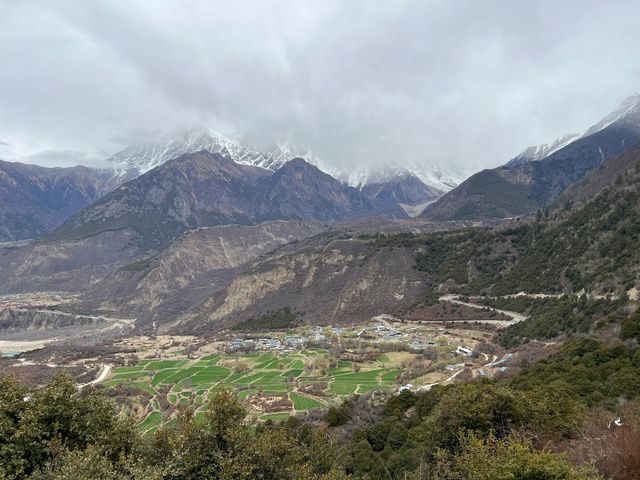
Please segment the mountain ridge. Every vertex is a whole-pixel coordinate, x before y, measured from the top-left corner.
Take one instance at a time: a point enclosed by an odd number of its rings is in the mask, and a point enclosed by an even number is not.
[[[621,107],[586,131],[582,136],[542,159],[488,169],[473,175],[425,209],[421,217],[428,220],[446,221],[451,220],[472,220],[504,218],[526,215],[553,202],[573,183],[580,180],[591,170],[607,160],[625,151],[640,140],[640,96],[634,95],[626,100]]]
[[[131,229],[139,233],[144,248],[157,248],[186,230],[206,226],[229,224],[246,225],[263,221],[295,219],[335,222],[367,216],[384,215],[386,210],[394,210],[393,217],[408,218],[402,209],[394,209],[398,202],[394,199],[387,202],[379,200],[374,203],[360,190],[347,186],[300,158],[288,162],[274,172],[257,167],[236,163],[230,158],[204,150],[193,154],[186,154],[163,164],[119,187],[72,217],[59,228],[42,239],[48,241],[90,236],[108,230]]]
[[[266,148],[255,148],[209,129],[193,128],[187,131],[162,135],[157,139],[148,143],[133,144],[111,156],[105,161],[116,171],[116,177],[130,179],[162,164],[167,161],[187,153],[193,153],[203,150],[229,157],[238,163],[255,166],[274,171],[283,166],[286,162],[296,158],[301,158],[349,186],[360,188],[370,183],[378,183],[387,181],[401,174],[409,173],[415,176],[431,188],[444,191],[451,189],[462,180],[460,175],[440,169],[420,167],[408,168],[388,164],[380,167],[359,167],[348,169],[337,168],[323,161],[316,155],[310,151],[285,142]]]
[[[109,189],[110,173],[102,170],[97,170],[82,166],[70,167],[45,167],[15,162],[7,162],[0,160],[0,241],[11,241],[37,237],[61,225],[67,218],[98,198]]]

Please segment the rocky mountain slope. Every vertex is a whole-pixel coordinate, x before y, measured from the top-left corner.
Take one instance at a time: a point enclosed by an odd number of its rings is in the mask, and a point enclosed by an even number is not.
[[[275,214],[267,205],[261,205],[261,211],[246,215],[240,212],[251,204],[256,205],[256,196],[263,194],[259,201],[267,201],[264,195],[275,195],[274,201],[297,193],[287,191],[287,186],[284,182],[276,196],[277,185],[273,185],[274,192],[256,192],[253,187],[260,176],[268,176],[286,166],[288,162],[301,155],[308,158],[307,167],[318,180],[315,197],[319,200],[319,189],[329,187],[335,192],[341,191],[352,200],[340,199],[342,212],[328,217],[342,219],[363,214],[371,210],[369,203],[375,204],[375,212],[386,211],[395,218],[403,218],[407,215],[397,204],[404,204],[418,211],[426,203],[442,195],[443,190],[427,184],[405,169],[390,168],[361,175],[354,171],[331,177],[312,154],[282,144],[267,151],[254,149],[210,131],[192,130],[181,134],[169,135],[154,143],[132,145],[112,156],[107,162],[112,169],[99,170],[82,167],[64,168],[48,168],[18,163],[0,162],[0,242],[35,238],[48,233],[81,209],[121,186],[183,155],[206,151],[227,159],[227,171],[209,171],[209,177],[220,173],[222,184],[238,173],[241,182],[248,183],[249,189],[234,184],[223,187],[215,181],[200,185],[200,189],[213,188],[210,203],[228,186],[226,194],[234,190],[234,198],[228,200],[237,203],[239,207],[212,213],[217,218],[206,221],[194,218],[184,223],[189,227],[230,222],[245,223],[275,218],[304,218],[314,212],[315,218],[325,218],[326,213],[320,205],[304,205],[298,200],[281,208],[301,211]],[[173,190],[177,202],[188,201],[180,191],[186,185],[179,183]],[[347,177],[360,179],[356,189],[366,190],[359,194],[344,181]],[[286,175],[288,166],[278,176]],[[348,213],[343,209],[353,207],[353,211]],[[135,196],[135,192],[128,190],[126,194]],[[130,198],[129,204],[141,199]],[[175,203],[172,208],[180,210]],[[162,199],[153,200],[162,203]]]
[[[636,95],[626,100],[619,109],[586,131],[581,137],[540,160],[523,162],[511,162],[505,166],[477,173],[427,208],[423,214],[423,218],[434,220],[471,219],[514,217],[528,214],[543,206],[548,205],[564,192],[571,184],[581,179],[591,170],[607,160],[616,156],[632,146],[640,140],[640,95]]]
[[[155,307],[167,293],[177,292],[210,272],[221,270],[231,270],[287,243],[294,242],[323,231],[324,227],[320,223],[291,221],[279,221],[250,226],[235,225],[193,230],[181,236],[164,251],[141,252],[134,241],[134,232],[126,229],[106,232],[83,239],[36,243],[0,253],[0,294],[42,291],[52,291],[77,293],[90,292],[92,306],[86,306],[87,312],[100,307],[101,303],[111,304],[126,317],[135,313],[135,304],[147,311]]]
[[[204,226],[238,223],[245,224],[259,220],[255,210],[255,186],[259,179],[270,174],[267,170],[238,164],[227,158],[203,151],[199,153],[186,155],[168,162],[125,184],[68,220],[64,225],[49,236],[47,240],[87,237],[111,230],[132,229],[138,233],[142,247],[149,248],[164,245],[172,238],[187,230]]]
[[[110,176],[109,172],[95,170],[84,167],[58,168],[48,168],[32,165],[0,161],[0,242],[38,237],[63,223],[66,219],[101,196],[108,187]]]
[[[419,301],[429,285],[429,277],[413,268],[415,256],[404,250],[371,250],[370,239],[340,238],[333,235],[321,235],[281,249],[264,258],[247,265],[227,282],[211,293],[198,307],[177,317],[175,322],[163,324],[184,331],[220,329],[248,318],[288,306],[301,311],[305,322],[311,324],[332,324],[365,320],[381,313],[394,313]]]
[[[623,180],[632,173],[631,171],[637,164],[640,157],[640,144],[636,144],[621,154],[606,161],[596,168],[591,171],[580,181],[570,186],[562,196],[557,200],[560,205],[570,202],[583,202],[591,199],[603,189],[613,184],[617,179]]]
[[[69,219],[64,225],[47,237],[47,241],[63,239],[78,239],[109,231],[131,229],[137,233],[141,248],[145,249],[163,247],[184,231],[198,227],[231,224],[250,224],[267,220],[290,219],[337,221],[377,214],[392,206],[379,201],[376,208],[361,191],[345,185],[302,159],[293,159],[274,172],[256,167],[239,164],[227,157],[203,151],[172,160],[125,184]]]
[[[114,269],[133,261],[142,255],[138,246],[139,238],[135,231],[128,229],[114,231],[106,231],[101,234],[85,238],[61,240],[46,242],[38,242],[6,249],[0,252],[0,294],[40,291],[82,291],[99,281]]]
[[[257,203],[260,209],[262,218],[284,218],[315,219],[328,221],[335,220],[343,220],[367,215],[373,213],[373,207],[365,196],[355,188],[346,186],[334,178],[300,158],[289,161],[270,176],[263,179],[258,186]]]
[[[373,205],[381,209],[393,205],[398,204],[402,206],[423,206],[440,198],[444,192],[426,185],[417,177],[410,173],[406,172],[390,178],[383,182],[374,182],[364,185],[361,190],[364,195],[370,200]],[[411,217],[409,208],[407,212]]]
[[[92,287],[87,296],[93,304],[140,318],[140,324],[149,323],[149,319],[170,319],[197,306],[200,302],[218,288],[222,281],[229,282],[237,268],[285,245],[299,241],[322,232],[325,228],[319,223],[292,221],[275,221],[252,226],[226,226],[197,229],[184,234],[164,250],[115,269]]]

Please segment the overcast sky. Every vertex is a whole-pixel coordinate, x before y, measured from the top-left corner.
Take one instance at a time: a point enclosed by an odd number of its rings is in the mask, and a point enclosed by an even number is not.
[[[416,163],[471,170],[501,164],[528,145],[542,143],[569,132],[584,130],[618,105],[627,96],[640,90],[639,28],[640,4],[637,0],[463,1],[342,0],[230,1],[29,1],[0,0],[0,151],[24,155],[46,150],[64,150],[63,154],[39,156],[41,163],[67,164],[82,161],[82,150],[100,158],[130,142],[151,137],[158,132],[204,125],[261,146],[287,140],[317,153],[326,163],[343,166],[392,161],[401,164]]]

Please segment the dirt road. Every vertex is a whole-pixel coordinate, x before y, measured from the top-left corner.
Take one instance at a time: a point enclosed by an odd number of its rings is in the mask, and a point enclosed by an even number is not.
[[[113,367],[110,365],[102,365],[102,369],[98,376],[93,380],[89,382],[84,384],[80,384],[77,389],[81,389],[85,387],[90,385],[94,385],[98,384],[103,381],[107,377]]]
[[[498,313],[500,313],[511,318],[511,321],[497,320],[477,320],[478,323],[492,324],[504,327],[526,320],[528,317],[520,313],[498,309],[494,308],[462,301],[457,299],[458,295],[449,295],[440,296],[439,300],[478,309],[489,309]]]

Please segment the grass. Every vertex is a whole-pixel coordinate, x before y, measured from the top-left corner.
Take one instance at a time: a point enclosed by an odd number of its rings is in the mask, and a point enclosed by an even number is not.
[[[170,377],[177,373],[179,371],[176,369],[165,369],[167,370],[162,370],[156,374],[154,376],[150,383],[153,385],[157,385],[162,383],[166,383],[166,380]]]
[[[155,361],[150,361],[145,365],[144,369],[148,371],[153,370],[157,370],[169,368],[175,368],[187,362],[184,360],[157,360]]]
[[[358,385],[357,384],[339,383],[332,383],[329,389],[329,392],[341,396],[349,395],[355,392]]]
[[[318,401],[312,398],[298,394],[294,392],[291,392],[290,395],[291,400],[293,403],[295,410],[300,411],[324,407],[324,405]]]
[[[138,428],[144,433],[148,433],[152,429],[154,430],[162,424],[163,420],[163,415],[159,412],[153,411],[147,415],[147,416],[143,421],[138,424]]]
[[[285,421],[290,417],[290,413],[275,413],[271,414],[267,414],[260,417],[261,420],[265,421],[269,420],[276,421]]]
[[[131,379],[147,377],[150,373],[142,371],[124,372],[118,372],[117,370],[113,377],[116,379]]]
[[[136,365],[138,366],[126,367],[122,367],[118,368],[118,372],[121,373],[138,372],[142,371],[144,369],[144,365]]]

